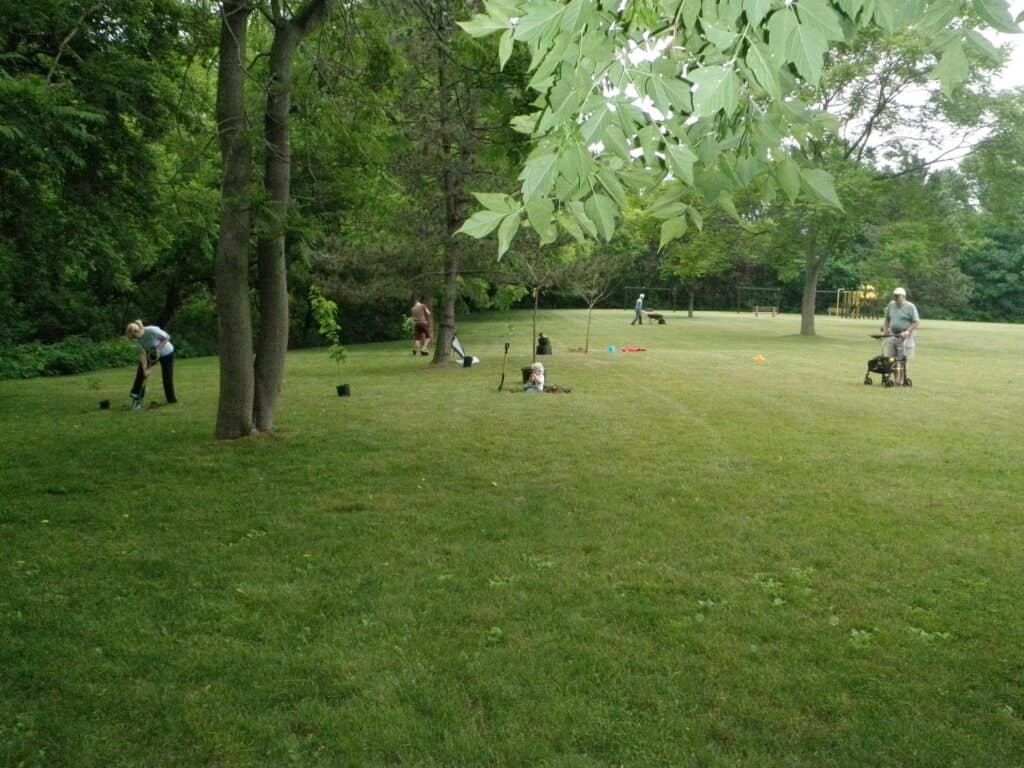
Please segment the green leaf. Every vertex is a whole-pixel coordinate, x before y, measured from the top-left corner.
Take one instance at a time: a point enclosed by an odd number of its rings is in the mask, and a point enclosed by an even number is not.
[[[529,42],[553,36],[557,31],[561,16],[565,10],[565,6],[550,0],[535,0],[529,4],[528,9],[520,19],[515,28],[515,39],[524,42]]]
[[[529,201],[525,206],[527,216],[531,227],[537,232],[542,245],[553,242],[557,239],[557,228],[554,222],[554,204],[550,198],[544,197]]]
[[[486,14],[475,14],[470,20],[457,22],[460,27],[471,36],[475,38],[482,37],[510,28],[510,23],[500,21]]]
[[[790,158],[786,157],[777,164],[776,174],[781,188],[791,202],[795,201],[799,193],[801,183],[800,178],[800,169],[797,163]]]
[[[515,235],[518,231],[520,226],[520,216],[517,212],[506,216],[502,221],[498,229],[498,242],[499,240],[498,255],[499,259],[506,253]]]
[[[515,202],[509,195],[502,193],[473,193],[476,198],[486,209],[506,214],[517,210],[517,206]]]
[[[528,201],[537,197],[546,196],[550,191],[554,183],[557,168],[558,156],[552,152],[538,155],[531,155],[527,160],[523,170],[518,177],[521,182],[524,202]]]
[[[685,217],[681,215],[666,220],[661,224],[659,250],[663,249],[668,244],[684,235],[687,229],[687,223]]]
[[[585,203],[585,210],[588,216],[595,224],[598,232],[605,241],[610,241],[615,232],[618,209],[611,198],[601,193],[593,194]]]
[[[799,24],[795,27],[790,43],[791,60],[803,79],[811,85],[816,85],[821,77],[824,57],[828,49],[826,35],[818,30],[811,24]]]
[[[936,0],[913,26],[919,34],[930,37],[945,29],[950,22],[958,13],[959,5],[952,0]]]
[[[933,69],[930,75],[940,81],[943,93],[950,96],[957,86],[964,82],[969,75],[970,67],[966,57],[960,40],[955,39],[944,49],[937,65]]]
[[[799,0],[795,6],[802,26],[815,28],[825,39],[840,41],[845,37],[838,15],[825,0]]]
[[[743,4],[743,8],[747,16],[747,21],[755,28],[759,25],[770,9],[772,4],[772,0],[744,0]]]
[[[1017,34],[1021,31],[1011,18],[1005,0],[974,0],[974,6],[983,20],[990,26],[1000,32],[1011,34]]]
[[[819,169],[801,169],[800,173],[806,187],[820,200],[836,208],[841,210],[842,206],[835,191],[831,175],[826,171]]]
[[[732,218],[739,221],[740,217],[731,194],[725,190],[721,190],[716,200],[716,204]]]
[[[711,22],[702,24],[704,31],[705,37],[717,48],[723,52],[727,50],[735,43],[737,35],[736,31],[716,22]]]
[[[767,94],[774,100],[781,100],[782,96],[780,81],[778,75],[778,66],[770,59],[770,53],[764,45],[755,41],[748,48],[745,61],[756,81]]]
[[[457,231],[456,234],[464,234],[477,239],[480,239],[487,236],[500,224],[507,214],[487,210],[475,212]]]
[[[580,128],[581,135],[588,144],[594,143],[600,140],[603,135],[604,129],[610,113],[606,105],[602,104],[593,111],[585,122],[583,122]]]
[[[564,212],[560,211],[555,216],[556,220],[568,234],[574,238],[577,242],[581,242],[585,240],[584,234],[579,224],[574,217]]]
[[[584,232],[594,240],[598,237],[597,229],[593,221],[588,215],[585,209],[584,204],[579,201],[571,201],[567,207]]]
[[[966,35],[965,41],[970,48],[976,53],[986,58],[992,63],[997,65],[1002,64],[1004,57],[1003,52],[988,41],[985,37],[975,30],[969,30]]]
[[[513,33],[512,29],[508,29],[500,36],[499,49],[499,67],[502,71],[511,56],[514,42]]]
[[[790,49],[792,45],[791,41],[798,23],[794,12],[787,7],[783,7],[771,14],[767,26],[769,37],[769,49],[777,60],[782,63],[791,61]]]
[[[694,184],[693,167],[698,158],[688,146],[669,144],[666,149],[666,156],[672,173],[679,179],[691,186]]]
[[[615,202],[621,211],[627,209],[627,202],[625,190],[617,177],[613,172],[600,165],[597,170],[597,176],[601,184]]]
[[[700,116],[710,115],[720,110],[724,111],[726,115],[731,115],[736,109],[739,93],[738,80],[733,70],[717,65],[713,65],[696,70],[688,75],[695,87],[691,89],[693,100],[693,114]]]
[[[604,130],[603,141],[605,148],[613,154],[621,158],[628,163],[631,161],[630,152],[625,135],[618,125],[612,123]]]

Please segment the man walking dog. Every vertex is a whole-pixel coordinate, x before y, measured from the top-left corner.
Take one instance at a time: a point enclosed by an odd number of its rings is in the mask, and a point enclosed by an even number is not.
[[[640,293],[635,305],[635,315],[631,325],[638,324],[643,324],[642,315],[643,306],[645,295],[644,293]]]

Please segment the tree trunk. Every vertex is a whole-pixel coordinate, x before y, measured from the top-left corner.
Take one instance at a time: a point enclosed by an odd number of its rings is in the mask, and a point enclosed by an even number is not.
[[[453,164],[453,151],[451,101],[452,97],[449,79],[448,60],[445,48],[452,20],[447,1],[438,2],[436,26],[440,34],[437,45],[439,129],[441,145],[441,176],[445,223],[444,251],[445,255],[445,287],[442,299],[442,319],[439,336],[435,345],[434,364],[448,363],[450,357],[451,342],[455,335],[455,308],[457,297],[459,262],[453,237],[459,226],[457,215],[458,180]]]
[[[258,270],[258,293],[260,305],[261,331],[255,363],[254,422],[259,431],[272,431],[276,404],[281,391],[288,345],[289,317],[289,303],[285,246],[285,226],[290,196],[290,168],[291,156],[289,116],[294,60],[301,33],[291,22],[281,21],[277,27],[270,52],[270,78],[265,109],[264,130],[266,159],[264,184],[266,200],[257,248]]]
[[[252,414],[253,392],[252,329],[249,301],[249,271],[248,248],[250,232],[250,190],[252,158],[245,108],[245,92],[248,19],[251,9],[244,0],[224,0],[222,12],[217,98],[218,133],[223,164],[220,227],[215,273],[217,299],[220,388],[215,436],[221,439],[233,439],[249,435],[253,431]]]
[[[827,258],[827,254],[819,255],[818,233],[814,228],[809,231],[805,263],[805,276],[801,308],[801,325],[800,336],[816,336],[815,325],[816,294],[819,277]]]
[[[692,287],[688,291],[688,317],[693,319],[694,315],[694,307],[695,291]]]
[[[593,313],[594,304],[592,303],[588,305],[587,327],[586,332],[586,338],[585,343],[584,354],[589,354],[589,346],[591,327],[592,311]]]
[[[537,317],[539,297],[539,288],[535,287],[533,291],[534,303],[532,321],[532,336],[531,347],[533,350],[532,362],[536,362]]]

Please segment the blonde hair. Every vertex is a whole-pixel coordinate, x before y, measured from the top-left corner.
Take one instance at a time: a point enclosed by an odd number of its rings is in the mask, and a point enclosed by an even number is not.
[[[535,372],[543,372],[544,370],[543,364],[539,362],[535,362],[531,365],[531,369]]]
[[[141,335],[144,331],[144,326],[141,318],[128,323],[126,330],[126,335],[132,337],[137,333]]]

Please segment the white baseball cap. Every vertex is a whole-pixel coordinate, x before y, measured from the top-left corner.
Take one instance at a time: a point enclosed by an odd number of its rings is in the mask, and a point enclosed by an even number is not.
[[[898,287],[893,291],[893,295],[904,296],[906,296],[906,291],[903,287]]]

